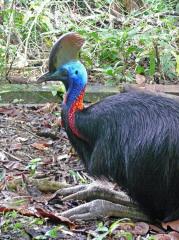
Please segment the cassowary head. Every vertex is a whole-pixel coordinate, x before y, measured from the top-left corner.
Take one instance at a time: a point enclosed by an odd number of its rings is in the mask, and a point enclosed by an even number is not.
[[[64,83],[66,90],[69,90],[69,88],[81,88],[81,89],[86,85],[87,81],[87,74],[86,70],[84,66],[78,59],[79,52],[84,42],[84,39],[79,35],[75,33],[68,33],[60,37],[60,38],[54,45],[50,53],[49,62],[49,71],[38,79],[38,82],[51,81],[61,81]]]

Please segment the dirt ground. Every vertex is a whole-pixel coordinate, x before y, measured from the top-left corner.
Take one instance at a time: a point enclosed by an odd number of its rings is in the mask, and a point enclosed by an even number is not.
[[[158,239],[179,239],[179,233],[171,231],[166,232],[162,228],[146,223],[135,223],[129,219],[114,219],[108,218],[97,221],[93,221],[73,223],[68,219],[60,217],[60,212],[79,205],[83,202],[72,200],[63,202],[61,197],[54,193],[58,189],[69,185],[86,184],[92,180],[90,176],[84,171],[84,167],[77,155],[72,148],[64,131],[60,126],[60,107],[56,104],[47,104],[43,106],[22,106],[9,105],[5,107],[0,107],[0,188],[1,192],[0,197],[0,239],[18,239],[22,240],[31,239],[71,239],[75,240],[92,239],[96,240],[111,239],[153,239],[152,236],[156,235]]]

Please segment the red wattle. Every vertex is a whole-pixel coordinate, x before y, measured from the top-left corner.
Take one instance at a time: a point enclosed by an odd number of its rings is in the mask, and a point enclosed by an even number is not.
[[[70,129],[72,130],[73,134],[82,139],[86,141],[86,139],[79,131],[76,127],[75,124],[75,112],[78,111],[83,110],[84,106],[83,101],[85,91],[85,87],[81,92],[79,96],[77,98],[72,104],[69,110],[68,114],[68,118]]]

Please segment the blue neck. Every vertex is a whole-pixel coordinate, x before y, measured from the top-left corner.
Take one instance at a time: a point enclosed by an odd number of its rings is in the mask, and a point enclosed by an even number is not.
[[[75,86],[71,85],[67,91],[67,92],[64,99],[63,104],[68,110],[71,108],[72,104],[78,100],[78,98],[82,93],[85,89],[86,86],[81,85]]]

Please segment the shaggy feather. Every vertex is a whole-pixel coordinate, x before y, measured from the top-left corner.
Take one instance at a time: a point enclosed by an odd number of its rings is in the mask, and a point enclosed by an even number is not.
[[[104,176],[115,181],[124,188],[133,200],[137,201],[143,210],[152,217],[164,220],[179,208],[179,176],[178,172],[179,168],[179,103],[164,97],[144,93],[134,92],[129,92],[109,97],[81,111],[76,112],[75,117],[76,127],[82,135],[86,137],[89,142],[86,142],[75,136],[69,127],[67,117],[66,119],[67,112],[63,110],[63,117],[66,123],[65,126],[67,133],[72,144],[84,162],[89,173],[97,177]]]

